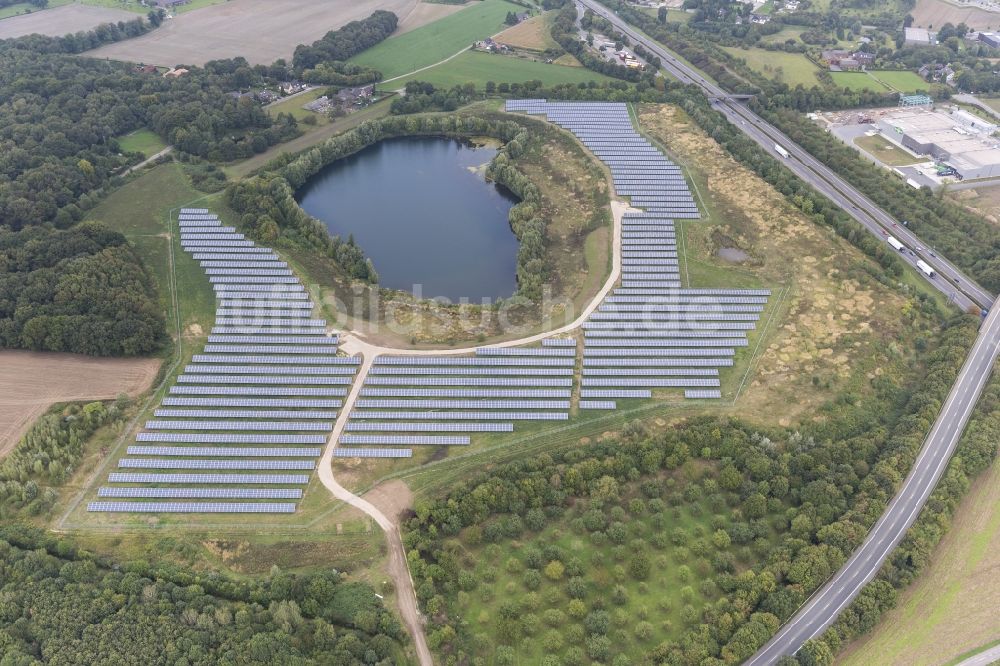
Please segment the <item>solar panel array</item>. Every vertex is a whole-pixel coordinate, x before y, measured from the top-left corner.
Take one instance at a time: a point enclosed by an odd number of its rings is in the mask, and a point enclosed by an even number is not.
[[[336,419],[342,400],[359,368],[360,358],[337,356],[339,337],[327,333],[326,321],[312,318],[313,303],[307,291],[273,250],[260,247],[204,209],[182,209],[178,221],[181,244],[206,271],[217,298],[216,321],[202,353],[195,354],[150,420],[117,464],[121,471],[112,473],[98,492],[99,498],[123,498],[129,501],[91,501],[87,510],[104,512],[211,513],[293,513]],[[263,474],[268,471],[303,471],[298,474]],[[225,500],[223,501],[150,501],[146,500]]]
[[[378,457],[382,447],[405,446],[401,451],[412,451],[414,445],[461,446],[470,443],[470,436],[453,433],[507,433],[515,431],[515,423],[566,420],[569,416],[577,351],[573,338],[551,338],[536,347],[482,347],[470,355],[381,355],[376,357],[350,413],[336,452],[337,457]]]
[[[615,409],[617,399],[652,397],[654,390],[684,389],[685,398],[721,398],[718,368],[731,366],[737,349],[747,346],[747,331],[754,329],[771,293],[765,289],[712,289],[684,287],[681,275],[675,220],[700,218],[698,207],[686,183],[682,170],[634,129],[626,104],[609,102],[553,102],[527,99],[507,101],[506,111],[541,115],[572,133],[609,167],[617,195],[628,198],[632,207],[642,210],[625,213],[621,226],[621,283],[585,321],[580,409]]]

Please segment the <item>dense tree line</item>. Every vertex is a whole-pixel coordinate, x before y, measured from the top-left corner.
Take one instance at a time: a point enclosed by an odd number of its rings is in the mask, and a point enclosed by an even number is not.
[[[417,81],[411,81],[406,83],[403,96],[394,99],[389,110],[395,115],[418,113],[428,111],[453,111],[473,100],[476,95],[475,85],[471,83],[463,86],[459,84],[447,90],[437,88],[429,82]]]
[[[397,29],[398,19],[394,13],[383,10],[378,10],[362,21],[353,21],[336,30],[328,32],[325,36],[309,45],[299,45],[295,50],[292,63],[297,72],[301,73],[314,68],[323,63],[343,62],[389,37]]]
[[[651,435],[636,427],[627,427],[620,438],[534,456],[494,467],[459,486],[438,500],[417,506],[404,537],[421,604],[435,608],[433,637],[447,654],[462,636],[462,623],[433,599],[455,594],[461,587],[455,541],[458,537],[491,541],[517,539],[560,517],[568,505],[606,491],[609,484],[648,483],[648,497],[669,500],[661,479],[677,472],[688,460],[701,459],[714,469],[710,501],[733,509],[734,519],[726,530],[728,542],[757,549],[756,566],[739,572],[727,558],[713,559],[708,573],[722,595],[690,622],[680,641],[663,643],[650,650],[646,660],[653,663],[736,663],[748,657],[844,562],[885,507],[910,465],[976,334],[976,318],[962,316],[949,321],[937,336],[923,335],[925,367],[903,383],[875,381],[875,395],[863,401],[844,395],[824,411],[824,418],[794,431],[757,429],[740,422],[706,417],[687,420],[674,428]],[[978,470],[991,459],[996,443],[983,435],[972,458]],[[940,488],[952,503],[964,489],[961,483]],[[878,604],[888,603],[893,595],[890,584],[876,589]],[[779,538],[772,544],[765,536],[776,532]]]
[[[145,355],[158,348],[164,339],[164,323],[151,278],[124,237],[98,223],[87,222],[65,231],[35,226],[15,232],[0,226],[0,345],[37,350],[74,352],[95,355]]]
[[[95,402],[84,405],[72,405],[46,414],[36,421],[0,465],[0,513],[6,517],[24,509],[31,514],[39,514],[51,508],[57,499],[56,487],[60,486],[75,472],[82,455],[85,442],[99,428],[121,418],[127,399],[112,403]]]
[[[527,128],[523,128],[504,144],[487,169],[487,177],[506,187],[519,197],[520,201],[509,212],[509,220],[512,230],[519,242],[516,273],[518,287],[516,295],[537,302],[542,296],[543,285],[549,281],[548,265],[546,261],[546,221],[541,215],[541,191],[517,166],[517,160],[527,151],[537,147],[540,142],[538,136],[532,134]]]
[[[212,159],[228,160],[249,156],[298,133],[294,119],[287,115],[275,120],[250,99],[235,100],[224,94],[261,78],[243,59],[216,61],[175,80],[137,73],[127,64],[96,61],[60,53],[58,40],[35,36],[0,43],[0,221],[15,229],[49,221],[65,227],[82,218],[123,167],[142,158],[137,154],[122,155],[115,137],[146,126],[182,151]]]
[[[979,401],[946,472],[916,521],[873,582],[869,583],[854,602],[842,613],[834,625],[819,638],[808,642],[795,660],[788,662],[811,666],[832,663],[834,654],[853,639],[873,629],[883,614],[894,606],[897,598],[895,593],[911,583],[929,563],[932,552],[950,525],[951,517],[974,478],[987,469],[995,460],[1000,439],[1000,381],[994,376]]]
[[[0,528],[0,646],[5,664],[63,663],[68,664],[100,664],[121,663],[166,664],[279,664],[389,665],[399,663],[401,632],[394,618],[383,608],[367,585],[346,582],[333,570],[302,576],[274,571],[268,580],[234,580],[212,572],[183,572],[141,563],[113,563],[78,550],[73,544],[24,527],[5,526]]]

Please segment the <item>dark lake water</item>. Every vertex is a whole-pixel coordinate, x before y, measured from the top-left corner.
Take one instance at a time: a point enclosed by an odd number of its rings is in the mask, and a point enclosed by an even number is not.
[[[374,263],[382,286],[417,293],[426,298],[445,297],[452,300],[509,297],[516,289],[515,267],[518,244],[508,224],[508,211],[518,201],[510,192],[487,182],[474,169],[489,162],[496,153],[496,149],[476,147],[444,138],[403,138],[384,141],[325,167],[295,194],[305,212],[324,222],[331,233],[346,239],[350,234]]]

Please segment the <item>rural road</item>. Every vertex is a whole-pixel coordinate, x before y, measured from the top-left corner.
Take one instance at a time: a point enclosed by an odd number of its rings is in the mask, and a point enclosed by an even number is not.
[[[794,654],[804,642],[821,634],[877,573],[918,515],[945,470],[998,356],[1000,349],[1000,315],[994,307],[981,325],[980,333],[918,455],[910,472],[884,513],[870,530],[866,539],[834,577],[818,590],[760,651],[744,663],[750,666],[772,664],[785,655]],[[732,124],[775,156],[774,143],[782,145],[792,156],[783,162],[791,170],[847,212],[878,238],[890,233],[916,251],[916,255],[900,254],[911,265],[920,256],[938,271],[939,276],[927,280],[964,309],[974,305],[985,309],[993,306],[994,297],[976,284],[946,260],[927,251],[921,241],[844,180],[751,111],[732,99],[720,88],[657,43],[638,32],[617,15],[593,0],[577,0],[582,5],[607,19],[618,29],[659,57],[665,69],[680,81],[696,85],[711,98],[717,98],[713,104]]]
[[[389,552],[389,574],[394,582],[400,615],[413,641],[421,666],[433,666],[416,597],[396,516],[388,517],[371,503],[340,485],[333,474],[332,461],[334,451],[376,356],[385,354],[431,356],[475,353],[476,347],[435,350],[414,350],[385,347],[367,343],[353,331],[341,331],[340,350],[350,355],[361,355],[362,362],[351,389],[344,401],[318,466],[320,480],[333,496],[360,510],[375,520],[386,536]],[[580,315],[571,323],[557,329],[514,340],[501,342],[490,346],[505,347],[525,345],[579,328],[610,292],[619,278],[621,271],[621,228],[624,214],[631,210],[626,203],[611,201],[613,221],[612,269],[604,285]]]
[[[997,119],[1000,120],[1000,113],[980,100],[975,95],[967,94],[956,94],[951,97],[957,101],[975,106]]]
[[[1000,644],[967,658],[953,666],[989,666],[1000,661]]]
[[[818,636],[829,627],[869,581],[874,578],[889,555],[903,538],[936,486],[947,466],[1000,352],[1000,308],[994,308],[982,324],[980,333],[919,453],[909,474],[883,514],[871,529],[866,539],[833,578],[820,588],[757,654],[745,662],[745,666],[761,666],[774,663],[782,656],[794,653],[803,643]]]
[[[990,308],[995,298],[940,255],[934,254],[920,239],[845,180],[795,143],[779,130],[763,120],[740,102],[732,99],[728,93],[659,44],[632,27],[618,15],[594,0],[577,0],[578,4],[609,20],[619,30],[660,58],[662,67],[680,82],[697,86],[713,101],[713,108],[723,114],[731,124],[752,139],[799,177],[830,199],[878,238],[883,240],[890,233],[915,252],[900,254],[901,258],[912,266],[921,258],[934,268],[939,276],[926,280],[964,310],[972,306]],[[783,146],[791,155],[785,160],[775,151],[775,143]]]

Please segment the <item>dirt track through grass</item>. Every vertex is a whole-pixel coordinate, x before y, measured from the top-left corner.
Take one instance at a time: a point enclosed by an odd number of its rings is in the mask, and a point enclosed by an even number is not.
[[[54,403],[80,400],[111,399],[122,393],[135,395],[146,390],[156,375],[161,360],[155,358],[123,359],[96,358],[70,354],[11,351],[0,351],[0,456],[9,451],[33,422]]]

